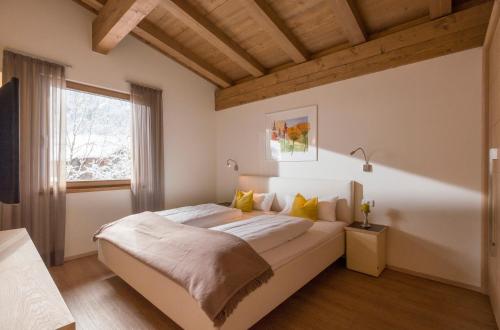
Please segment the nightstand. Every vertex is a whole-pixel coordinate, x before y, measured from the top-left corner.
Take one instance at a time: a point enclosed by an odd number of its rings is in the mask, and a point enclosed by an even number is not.
[[[378,277],[385,267],[386,263],[386,244],[387,226],[372,224],[370,228],[362,228],[360,222],[355,222],[345,228],[346,232],[346,244],[347,268],[356,271]]]

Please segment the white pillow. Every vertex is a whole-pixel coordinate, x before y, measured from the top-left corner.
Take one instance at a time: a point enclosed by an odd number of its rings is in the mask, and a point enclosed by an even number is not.
[[[279,213],[279,214],[288,215],[291,211],[293,203],[295,196],[290,195],[286,195],[284,199],[285,199],[285,205],[283,209]]]
[[[275,193],[254,193],[253,196],[253,209],[267,212],[270,211],[273,202],[275,197]]]
[[[336,205],[338,198],[337,196],[326,196],[318,198],[318,220],[331,221],[336,221]],[[285,195],[285,206],[279,214],[289,215],[291,211],[295,197],[291,195]]]
[[[255,193],[254,191],[253,196],[253,209],[258,210],[269,212],[272,206],[275,197],[275,193]],[[236,200],[236,196],[235,196],[230,206],[230,207],[234,207]]]
[[[336,205],[338,198],[337,196],[331,196],[329,197],[323,197],[319,198],[318,203],[318,218],[319,220],[330,221],[336,221]]]

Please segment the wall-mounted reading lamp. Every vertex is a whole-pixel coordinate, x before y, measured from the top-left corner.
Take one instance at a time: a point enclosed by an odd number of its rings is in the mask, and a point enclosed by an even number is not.
[[[234,171],[238,171],[239,169],[238,163],[235,160],[231,159],[227,159],[226,164],[227,167],[229,168],[233,167]]]
[[[360,150],[363,154],[365,160],[365,164],[363,164],[363,171],[366,172],[372,172],[372,166],[368,161],[366,154],[363,148],[362,147],[358,147],[358,148],[350,152],[350,155],[353,156],[356,152]]]

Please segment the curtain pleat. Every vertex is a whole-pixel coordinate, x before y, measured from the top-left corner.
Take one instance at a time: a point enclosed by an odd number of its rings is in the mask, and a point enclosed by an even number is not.
[[[146,211],[155,211],[164,209],[164,173],[163,150],[163,124],[162,91],[132,84],[131,89],[132,117],[132,126],[133,170],[131,183],[133,212],[136,213]]]
[[[3,81],[7,82],[13,77],[18,77],[20,84],[20,204],[12,205],[0,204],[0,229],[26,228],[45,263],[49,266],[62,264],[64,260],[66,199],[65,168],[65,143],[64,139],[65,125],[64,107],[65,81],[65,67],[25,56],[8,51],[4,51],[3,62]]]

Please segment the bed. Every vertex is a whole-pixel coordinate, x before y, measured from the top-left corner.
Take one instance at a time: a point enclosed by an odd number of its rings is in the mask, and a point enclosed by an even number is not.
[[[239,188],[243,190],[251,190],[262,192],[276,192],[276,198],[271,210],[278,213],[284,206],[285,195],[300,192],[306,196],[325,196],[334,195],[339,196],[336,213],[338,222],[318,221],[304,234],[277,247],[260,254],[271,266],[275,274],[270,280],[243,299],[226,321],[219,329],[247,329],[284,301],[318,274],[344,254],[345,248],[345,236],[343,227],[352,221],[355,208],[360,198],[353,181],[337,180],[324,180],[253,176],[239,176]],[[200,308],[195,300],[180,286],[154,269],[146,265],[107,241],[98,240],[98,254],[99,260],[146,298],[170,318],[184,329],[215,329],[213,323]],[[244,217],[261,214],[263,212],[255,212]]]

